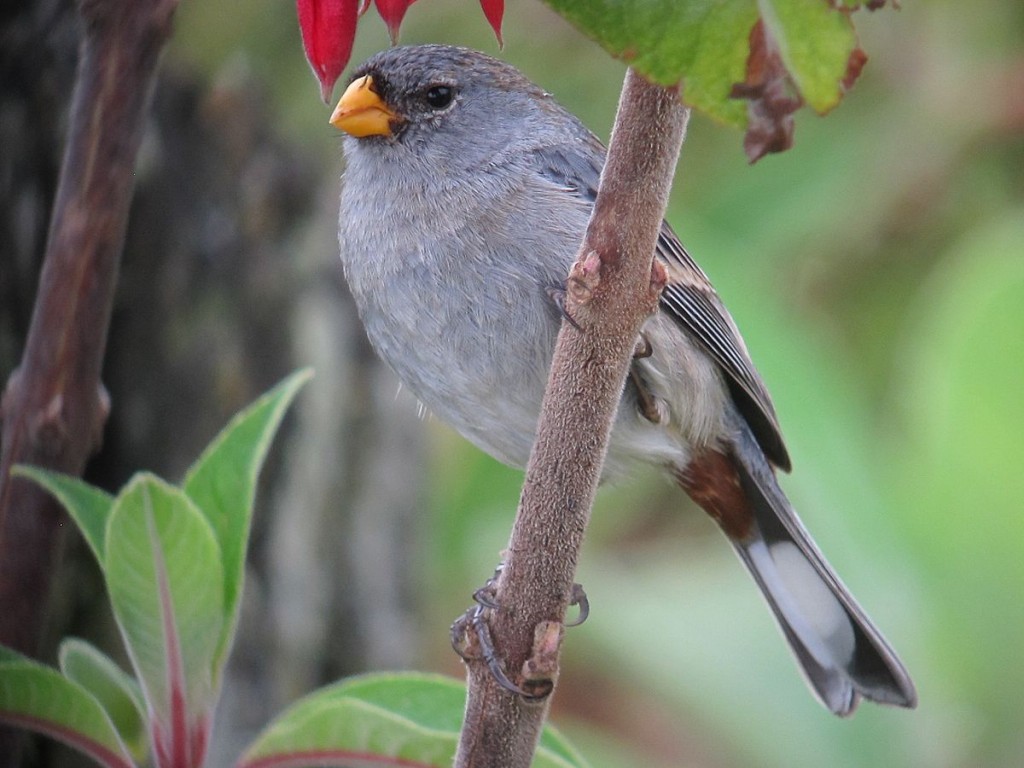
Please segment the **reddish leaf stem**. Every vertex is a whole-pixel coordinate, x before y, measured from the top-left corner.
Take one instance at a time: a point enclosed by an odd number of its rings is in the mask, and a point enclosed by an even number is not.
[[[5,721],[15,726],[40,733],[62,742],[89,756],[105,768],[134,768],[133,764],[124,756],[72,729],[58,725],[52,721],[32,716],[15,714],[5,712],[1,714]]]

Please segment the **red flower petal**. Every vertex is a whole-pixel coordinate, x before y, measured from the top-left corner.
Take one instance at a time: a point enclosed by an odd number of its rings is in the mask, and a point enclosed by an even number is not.
[[[313,71],[321,85],[321,92],[324,102],[328,103],[335,83],[349,60],[355,35],[360,0],[297,0],[297,12],[305,53]]]
[[[374,0],[378,13],[387,25],[392,45],[397,44],[398,36],[400,25],[408,8],[415,0]]]
[[[503,46],[501,29],[504,7],[504,0],[480,0],[480,4],[485,16],[495,33],[499,46]]]

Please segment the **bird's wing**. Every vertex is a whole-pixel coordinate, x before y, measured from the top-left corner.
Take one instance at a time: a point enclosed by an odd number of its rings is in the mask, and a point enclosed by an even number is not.
[[[790,471],[791,464],[771,398],[748,353],[734,322],[707,277],[685,249],[669,225],[663,221],[656,252],[666,267],[668,281],[661,298],[661,307],[706,350],[727,375],[727,383],[736,406],[748,423],[769,460],[783,471]]]
[[[660,302],[661,308],[710,355],[725,373],[732,397],[738,409],[748,423],[769,460],[780,469],[789,471],[791,464],[781,433],[773,403],[732,319],[707,277],[685,249],[667,222],[663,222],[658,240],[656,254],[666,268],[668,281]],[[603,145],[589,133],[583,150],[578,145],[558,144],[534,150],[538,171],[551,181],[592,203],[595,199],[604,157]]]

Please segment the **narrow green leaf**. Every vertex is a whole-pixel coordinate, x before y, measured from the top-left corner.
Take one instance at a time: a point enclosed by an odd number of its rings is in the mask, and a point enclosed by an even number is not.
[[[158,720],[166,725],[179,702],[183,702],[189,723],[208,712],[217,694],[209,672],[223,623],[223,567],[215,536],[206,519],[184,492],[153,476],[141,474],[132,479],[117,498],[108,529],[106,543],[108,588],[115,615],[147,700]]]
[[[187,473],[182,487],[206,517],[213,529],[220,548],[224,566],[222,632],[213,662],[213,680],[218,681],[231,644],[243,582],[245,560],[257,479],[272,439],[288,406],[299,390],[312,376],[312,370],[304,369],[291,375],[236,416],[211,444]]]
[[[115,729],[100,704],[80,685],[63,677],[55,670],[28,660],[0,661],[0,722],[40,733],[61,741],[91,757],[98,763],[109,768],[132,768],[134,763],[121,743]]]
[[[318,765],[347,765],[356,756],[366,765],[374,763],[449,767],[454,757],[465,705],[465,687],[461,682],[441,676],[412,673],[361,675],[320,690],[300,700],[272,723],[243,755],[237,768],[264,768],[296,764],[295,759],[305,756]],[[568,768],[588,765],[558,732],[548,726],[544,732],[533,763],[534,768]]]
[[[90,644],[77,638],[67,638],[61,644],[58,655],[60,669],[64,676],[86,689],[103,707],[135,761],[143,762],[148,754],[148,735],[146,726],[145,705],[141,689],[137,681],[125,672],[107,656]]]
[[[20,465],[12,468],[12,474],[30,479],[52,494],[65,508],[78,526],[102,569],[104,565],[104,547],[105,529],[114,500],[111,495],[74,477],[30,466]]]

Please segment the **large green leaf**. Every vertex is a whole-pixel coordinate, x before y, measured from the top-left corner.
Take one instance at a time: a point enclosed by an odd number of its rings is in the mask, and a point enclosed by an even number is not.
[[[210,523],[219,546],[224,567],[222,631],[213,661],[212,678],[217,682],[229,649],[237,619],[237,610],[242,588],[245,559],[257,479],[271,441],[288,406],[299,390],[313,375],[308,368],[293,374],[233,418],[187,473],[182,487]]]
[[[106,543],[108,588],[116,617],[149,704],[158,721],[168,725],[183,705],[190,722],[209,711],[216,694],[210,671],[223,623],[223,569],[219,548],[210,524],[184,492],[153,476],[141,474],[133,478],[117,498],[108,529]]]
[[[750,31],[759,16],[755,0],[700,0],[696,2],[681,2],[674,0],[546,0],[550,5],[615,56],[624,59],[633,67],[653,80],[665,84],[683,83],[686,102],[732,124],[745,125],[746,111],[744,103],[728,98],[733,84],[744,80]]]
[[[62,676],[57,671],[6,651],[0,655],[0,671],[0,722],[35,731],[59,740],[88,755],[98,763],[109,768],[131,768],[134,764],[122,744],[114,727],[101,705],[80,685]]]
[[[758,21],[763,22],[764,30],[781,63],[780,77],[817,112],[824,113],[838,104],[844,92],[843,82],[857,44],[848,9],[839,9],[823,0],[546,0],[550,5],[605,48],[657,83],[682,85],[685,101],[719,119],[738,126],[748,125],[747,103],[731,96],[733,85],[747,80],[751,33]],[[774,73],[759,62],[750,69],[769,76]]]
[[[61,644],[59,651],[59,666],[64,676],[80,685],[90,693],[103,707],[124,743],[136,761],[143,762],[148,752],[148,735],[146,725],[145,702],[138,682],[124,671],[106,655],[85,641],[75,638],[67,638]]]
[[[346,766],[358,757],[360,765],[450,766],[454,757],[465,704],[465,687],[461,682],[441,676],[412,673],[363,675],[320,690],[302,699],[277,718],[257,739],[239,761],[239,768],[301,765],[306,758],[311,765]],[[588,765],[557,731],[546,727],[533,763],[534,768],[567,768]]]
[[[101,490],[92,486],[77,478],[29,466],[17,466],[12,470],[12,474],[23,476],[32,480],[52,494],[65,508],[75,521],[102,568],[104,564],[105,553],[104,549],[105,529],[114,501],[113,497]]]

